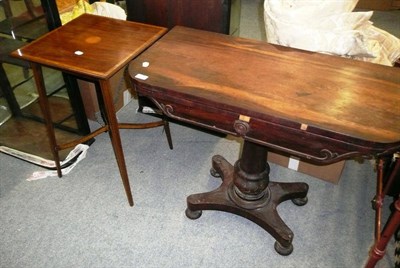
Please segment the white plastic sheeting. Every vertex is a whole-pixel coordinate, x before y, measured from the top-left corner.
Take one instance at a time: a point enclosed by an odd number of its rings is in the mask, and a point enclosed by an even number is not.
[[[373,13],[372,11],[364,12],[353,12],[358,0],[264,0],[264,16],[267,39],[270,43],[291,47],[312,51],[337,55],[391,66],[400,56],[400,40],[389,33],[374,26],[370,20]]]

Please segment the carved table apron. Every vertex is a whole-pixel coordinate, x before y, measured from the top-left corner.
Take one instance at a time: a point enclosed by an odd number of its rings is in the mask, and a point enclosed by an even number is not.
[[[240,215],[261,226],[276,239],[275,248],[282,256],[292,253],[293,234],[275,211],[278,204],[290,198],[296,205],[304,205],[307,201],[308,184],[302,183],[281,183],[269,181],[269,167],[266,161],[268,148],[288,153],[318,164],[327,164],[354,157],[375,158],[391,154],[400,149],[400,72],[394,68],[348,59],[271,45],[260,41],[239,38],[177,26],[132,62],[128,70],[139,95],[151,99],[168,117],[216,131],[242,137],[244,141],[243,153],[233,167],[221,155],[213,156],[211,174],[223,178],[220,188],[208,193],[195,194],[188,197],[186,215],[193,219],[200,217],[202,210],[222,210]]]

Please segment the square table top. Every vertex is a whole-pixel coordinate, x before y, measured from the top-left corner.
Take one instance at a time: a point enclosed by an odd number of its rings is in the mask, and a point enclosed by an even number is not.
[[[307,132],[312,132],[330,136],[334,133],[370,142],[385,143],[400,143],[400,69],[392,67],[274,45],[261,41],[235,37],[177,26],[171,30],[147,50],[130,63],[129,71],[131,77],[136,79],[137,84],[145,86],[147,97],[157,96],[171,99],[173,95],[177,101],[183,99],[205,103],[222,110],[237,112],[247,117],[263,118],[278,125],[284,125],[299,129],[308,126]],[[142,62],[148,62],[148,67],[142,67]]]
[[[32,62],[57,69],[86,77],[90,77],[100,79],[107,79],[114,74],[136,56],[153,43],[167,31],[166,28],[94,15],[84,14],[83,15],[56,29],[12,53],[13,56]]]

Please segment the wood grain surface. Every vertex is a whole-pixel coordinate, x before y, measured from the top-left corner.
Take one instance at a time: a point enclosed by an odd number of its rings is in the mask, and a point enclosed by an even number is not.
[[[84,14],[76,19],[53,31],[39,39],[32,42],[26,46],[12,53],[13,56],[30,61],[83,76],[87,76],[96,78],[107,79],[128,63],[133,57],[137,55],[154,42],[166,32],[166,28],[121,20],[94,15]],[[78,52],[82,52],[81,56]]]
[[[133,62],[130,67],[130,73],[132,77],[139,73],[149,76],[146,81],[137,81],[158,88],[167,89],[169,94],[175,93],[213,102],[218,109],[235,109],[246,116],[253,117],[268,117],[272,120],[281,120],[304,128],[322,130],[368,141],[383,143],[396,143],[400,141],[400,69],[333,56],[314,53],[273,45],[259,41],[239,38],[181,27],[176,27]],[[142,62],[149,62],[149,67],[142,67]]]

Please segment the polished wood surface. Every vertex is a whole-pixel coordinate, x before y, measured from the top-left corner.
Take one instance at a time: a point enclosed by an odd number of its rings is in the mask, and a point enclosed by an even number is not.
[[[327,163],[357,155],[376,155],[393,151],[400,146],[400,69],[348,59],[271,45],[260,41],[238,38],[181,27],[176,27],[130,65],[130,73],[133,78],[138,72],[150,77],[145,81],[137,80],[145,94],[162,100],[164,104],[170,103],[173,108],[172,114],[178,117],[192,117],[187,120],[196,121],[210,128],[237,135],[233,122],[241,115],[250,118],[248,131],[244,135],[245,139],[256,141],[277,150],[283,151],[318,162]],[[172,105],[189,96],[191,100],[191,105],[211,106],[199,114]],[[148,68],[141,67],[142,60],[150,63]],[[216,110],[223,120],[215,116]],[[298,146],[300,137],[303,145]]]
[[[109,77],[124,66],[135,56],[141,52],[166,32],[166,29],[161,27],[109,18],[105,19],[100,16],[85,14],[72,21],[24,47],[12,53],[12,55],[18,57],[50,67],[63,70],[84,76],[105,79]],[[78,55],[81,51],[83,55]]]
[[[137,129],[150,128],[160,126],[164,126],[170,148],[173,148],[167,121],[162,120],[157,123],[131,124],[119,124],[116,113],[111,93],[112,89],[109,78],[126,66],[128,62],[153,43],[166,32],[165,28],[120,20],[94,15],[84,14],[65,25],[52,31],[48,34],[13,52],[12,56],[29,61],[35,78],[36,87],[38,91],[40,108],[45,120],[49,143],[57,169],[58,177],[62,176],[59,151],[75,146],[80,143],[88,142],[101,133],[108,132],[114,152],[129,205],[134,206],[119,130],[120,128]],[[105,121],[105,125],[82,138],[61,144],[57,142],[52,121],[52,114],[46,94],[46,89],[43,77],[42,66],[53,68],[97,83],[97,98]]]
[[[273,149],[290,153],[312,161],[326,164],[356,156],[367,157],[382,157],[400,149],[400,73],[398,69],[336,57],[270,45],[264,42],[239,38],[182,27],[176,27],[132,62],[129,71],[139,96],[144,96],[150,99],[170,118],[218,131],[242,137],[244,141],[241,157],[232,165],[221,156],[217,155],[212,158],[211,175],[222,178],[221,185],[213,191],[187,196],[186,216],[191,219],[198,219],[204,210],[216,210],[229,212],[246,218],[259,225],[276,239],[275,250],[282,255],[289,255],[293,250],[292,242],[294,234],[277,213],[277,207],[282,201],[291,200],[298,206],[307,204],[308,185],[304,183],[289,183],[273,182],[269,180],[269,166],[266,161],[268,150]]]
[[[175,35],[181,30],[187,31],[183,28],[174,28],[166,40],[176,39],[177,43],[173,42],[178,48],[175,60],[171,53],[164,58],[163,49],[158,49],[165,44],[165,39],[159,41],[161,45],[157,44],[141,57],[133,62],[130,68],[130,73],[135,82],[138,95],[150,98],[168,116],[175,119],[219,131],[229,133],[233,128],[236,134],[245,137],[250,128],[250,118],[237,113],[241,109],[240,105],[229,107],[225,104],[219,89],[225,88],[225,81],[219,79],[218,84],[212,85],[214,75],[200,62],[192,61],[191,53],[196,54],[200,52],[185,43],[180,43],[182,39]],[[196,219],[200,217],[203,210],[216,210],[230,212],[244,217],[254,222],[263,228],[276,239],[275,248],[279,254],[288,255],[293,251],[292,241],[294,236],[291,230],[280,217],[276,208],[282,201],[291,200],[298,205],[305,205],[307,201],[308,184],[304,183],[288,183],[270,182],[269,177],[270,168],[266,161],[267,155],[267,150],[265,146],[245,140],[241,157],[234,166],[221,156],[217,155],[212,158],[211,174],[222,179],[220,187],[210,192],[191,195],[187,198],[186,216],[191,219]],[[208,46],[202,39],[208,37],[206,32],[194,31],[192,42],[197,43],[199,40],[200,49]],[[203,50],[203,58],[210,57],[214,47],[211,41],[209,49]],[[265,132],[267,125],[260,129],[251,129],[255,133]],[[228,77],[229,73],[229,67],[221,71]],[[185,50],[188,54],[181,58],[181,52]],[[214,96],[211,91],[218,87]],[[164,64],[166,68],[157,69]],[[232,109],[227,114],[226,109]],[[189,33],[193,30],[186,29]],[[140,83],[140,79],[146,82]],[[241,54],[235,55],[240,58]]]

